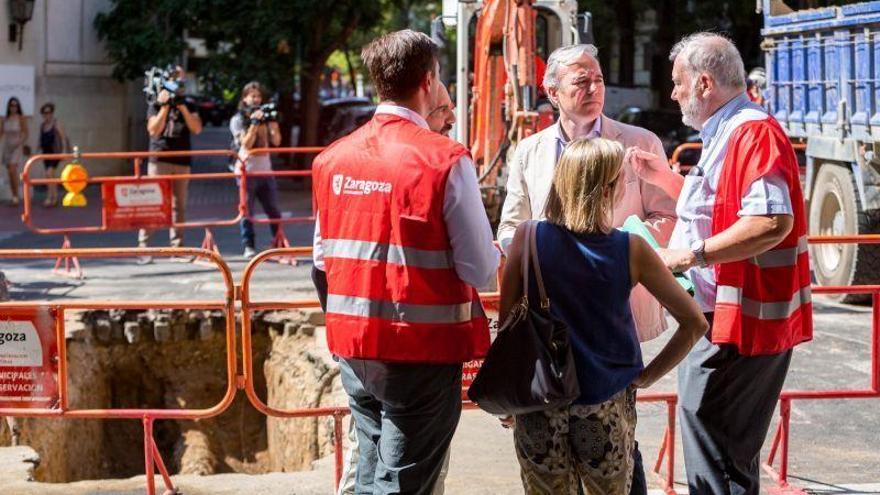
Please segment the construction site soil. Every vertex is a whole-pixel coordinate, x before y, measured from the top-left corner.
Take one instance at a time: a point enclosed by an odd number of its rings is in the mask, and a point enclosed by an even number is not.
[[[222,316],[180,311],[170,314],[123,312],[79,312],[68,314],[69,409],[118,409],[123,408],[196,409],[208,408],[220,402],[227,388],[226,375],[225,321]],[[267,417],[256,410],[241,393],[221,416],[198,420],[156,420],[154,434],[160,451],[172,474],[193,474],[291,472],[310,468],[312,462],[332,452],[332,418],[303,418],[285,421]],[[9,418],[0,425],[0,446],[13,444],[13,427],[18,433],[15,443],[32,447],[41,457],[34,474],[36,481],[64,483],[87,479],[126,478],[143,473],[143,429],[139,421],[116,420],[20,418],[13,421]],[[313,407],[343,403],[337,370],[326,361],[330,357],[314,350],[314,328],[300,312],[274,312],[255,315],[253,341],[255,391],[269,405],[279,408]]]

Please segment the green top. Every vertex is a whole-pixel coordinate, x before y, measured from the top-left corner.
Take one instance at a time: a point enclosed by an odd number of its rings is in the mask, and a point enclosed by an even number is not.
[[[640,236],[647,241],[650,246],[656,250],[660,248],[659,244],[641,220],[635,215],[630,215],[619,230]],[[690,294],[694,295],[694,285],[683,273],[674,273],[675,277],[679,284]]]

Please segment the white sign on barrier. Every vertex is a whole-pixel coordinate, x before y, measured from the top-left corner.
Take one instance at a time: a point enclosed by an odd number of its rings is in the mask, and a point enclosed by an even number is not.
[[[43,362],[42,346],[35,325],[30,321],[0,321],[0,367],[26,367],[41,366]]]
[[[162,205],[164,199],[161,184],[153,182],[154,183],[134,184],[123,183],[115,185],[115,193],[117,205],[121,207],[150,206],[155,206]]]

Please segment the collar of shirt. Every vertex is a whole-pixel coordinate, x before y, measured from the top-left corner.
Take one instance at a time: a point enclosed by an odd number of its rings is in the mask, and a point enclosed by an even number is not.
[[[700,137],[703,142],[704,147],[708,147],[710,141],[714,138],[722,124],[728,120],[742,108],[750,103],[747,94],[743,92],[726,103],[721,107],[704,123],[700,133]]]
[[[423,128],[429,129],[427,121],[419,114],[408,108],[394,105],[384,104],[379,104],[376,109],[375,114],[391,114],[406,119]]]
[[[589,133],[584,137],[587,139],[594,139],[601,136],[602,124],[602,119],[601,116],[596,119]],[[563,148],[567,146],[570,140],[567,137],[561,123],[557,122],[556,124],[557,130],[557,138],[559,145]]]

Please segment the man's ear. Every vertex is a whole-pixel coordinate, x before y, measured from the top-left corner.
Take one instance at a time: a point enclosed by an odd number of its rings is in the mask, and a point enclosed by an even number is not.
[[[420,89],[424,90],[426,93],[430,94],[433,84],[434,79],[436,78],[436,74],[432,71],[428,71],[425,75],[420,84]]]
[[[559,108],[558,101],[558,88],[552,87],[548,87],[550,88],[546,88],[546,92],[548,99],[555,108]]]
[[[715,84],[714,80],[706,73],[701,73],[699,76],[699,92],[701,97],[706,98],[711,91],[714,90]]]

